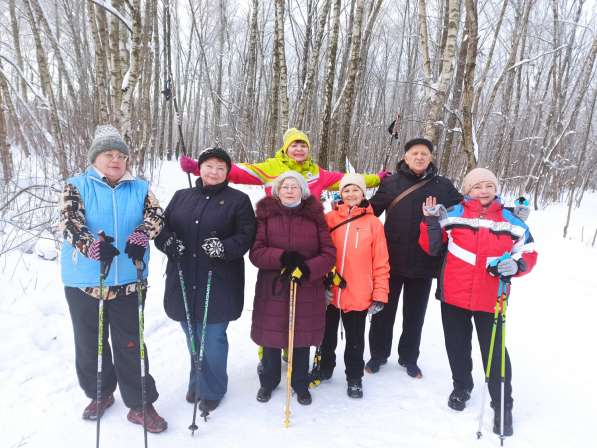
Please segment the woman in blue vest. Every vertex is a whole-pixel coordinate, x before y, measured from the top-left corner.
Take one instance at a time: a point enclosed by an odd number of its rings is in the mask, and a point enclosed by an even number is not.
[[[143,261],[146,267],[149,257],[148,241],[158,235],[163,226],[163,213],[147,182],[133,177],[127,169],[129,149],[116,129],[109,124],[96,127],[95,136],[88,153],[90,165],[84,173],[68,179],[64,188],[60,211],[60,222],[64,237],[61,256],[62,278],[74,330],[76,370],[80,386],[92,402],[83,410],[83,419],[94,420],[114,403],[114,392],[118,383],[123,401],[130,410],[126,418],[133,423],[143,425],[141,382],[135,261]],[[101,399],[97,402],[97,361],[99,280],[100,262],[111,262],[110,269],[105,281],[104,304],[104,352],[102,362],[102,382]],[[167,422],[158,415],[152,404],[159,398],[153,378],[148,372],[146,351],[146,427],[149,432],[158,433],[167,429]],[[112,238],[100,239],[97,233],[102,230]],[[147,269],[143,269],[144,290],[146,290]],[[111,335],[111,348],[107,335]]]
[[[227,371],[228,341],[226,332],[229,322],[240,318],[244,302],[244,255],[250,248],[255,237],[256,221],[250,199],[246,194],[229,186],[227,180],[232,164],[230,157],[222,148],[208,148],[200,153],[198,160],[200,175],[195,187],[178,190],[171,199],[165,211],[165,228],[155,241],[156,247],[168,255],[164,304],[167,315],[172,319],[179,322],[189,341],[187,322],[178,269],[182,269],[187,297],[193,323],[193,334],[198,352],[200,350],[203,322],[207,315],[203,342],[204,356],[197,372],[192,360],[186,399],[193,404],[197,398],[201,410],[206,414],[216,409],[227,391],[228,378]]]

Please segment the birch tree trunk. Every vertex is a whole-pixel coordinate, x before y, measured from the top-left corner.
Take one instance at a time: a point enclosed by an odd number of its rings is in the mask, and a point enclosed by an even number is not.
[[[288,129],[289,121],[288,81],[286,60],[285,53],[284,30],[285,4],[285,0],[276,0],[276,16],[277,42],[276,47],[278,55],[279,76],[280,80],[279,85],[280,113],[280,127],[283,134]]]
[[[127,143],[131,144],[131,126],[132,102],[133,96],[139,75],[141,58],[141,50],[143,27],[142,29],[141,10],[141,0],[132,0],[132,5],[133,9],[132,14],[133,21],[132,41],[130,64],[127,74],[127,78],[124,84],[124,93],[120,110],[121,122],[121,129],[123,137]]]
[[[476,144],[472,110],[474,98],[474,76],[476,64],[478,33],[478,24],[476,4],[476,0],[466,0],[465,4],[466,10],[466,21],[468,30],[467,39],[467,49],[466,64],[464,77],[463,116],[463,150],[466,155],[467,163],[466,171],[468,172],[476,166],[477,160],[475,156]]]
[[[24,73],[24,65],[20,41],[20,34],[19,30],[18,19],[15,8],[15,0],[9,0],[9,8],[11,24],[11,28],[14,48],[16,57],[16,61],[18,66],[22,73]],[[27,86],[24,78],[20,77],[20,90],[24,100],[27,101]]]
[[[8,139],[7,124],[7,120],[5,112],[8,108],[4,106],[3,89],[0,89],[0,158],[2,165],[2,184],[7,185],[13,176],[13,162],[10,144]]]

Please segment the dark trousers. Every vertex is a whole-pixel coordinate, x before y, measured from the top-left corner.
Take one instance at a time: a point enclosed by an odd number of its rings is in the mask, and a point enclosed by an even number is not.
[[[125,296],[120,296],[104,303],[104,328],[102,370],[102,387],[101,396],[105,397],[114,392],[118,383],[125,405],[130,408],[138,408],[142,407],[141,386],[141,372],[139,347],[138,304],[137,293]],[[76,370],[80,386],[89,398],[95,399],[97,395],[98,326],[98,309],[99,301],[77,288],[65,287],[65,293],[73,325],[75,348]],[[146,396],[146,403],[156,402],[158,395],[153,377],[149,373],[148,352],[145,346]]]
[[[423,325],[431,287],[432,279],[428,278],[408,278],[393,274],[390,279],[390,290],[388,302],[383,309],[372,317],[369,335],[369,342],[371,357],[384,361],[390,356],[393,336],[393,330],[400,294],[404,288],[403,309],[403,327],[398,346],[399,359],[407,363],[416,363],[418,359]]]
[[[363,377],[364,363],[363,357],[365,342],[364,338],[367,310],[361,311],[340,312],[340,310],[332,305],[328,305],[326,312],[326,321],[324,338],[321,347],[321,370],[333,371],[336,365],[336,358],[335,351],[337,344],[337,337],[339,322],[341,317],[346,337],[346,343],[344,353],[345,372],[347,380],[356,380]]]
[[[263,369],[259,377],[261,386],[271,390],[275,389],[281,381],[281,349],[277,348],[265,347],[263,349],[262,363]],[[309,380],[308,372],[310,347],[295,347],[293,351],[293,361],[291,383],[292,388],[299,394],[305,393],[308,390]]]
[[[465,389],[471,391],[473,386],[471,348],[473,326],[472,321],[474,321],[483,361],[484,371],[487,365],[493,322],[493,313],[467,310],[441,302],[442,321],[445,339],[445,344],[452,374],[454,388],[460,390]],[[501,403],[500,395],[501,343],[501,325],[502,321],[500,316],[498,322],[491,367],[489,383],[489,391],[494,407]],[[505,356],[506,369],[505,374],[504,403],[506,407],[512,408],[511,365],[507,349]]]

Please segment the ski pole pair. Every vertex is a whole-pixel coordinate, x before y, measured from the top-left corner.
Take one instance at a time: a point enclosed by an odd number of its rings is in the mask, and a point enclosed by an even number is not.
[[[503,446],[504,438],[504,421],[505,405],[504,401],[505,395],[505,379],[506,361],[505,357],[506,351],[505,341],[506,333],[506,318],[507,304],[510,292],[511,281],[509,277],[500,276],[497,298],[494,313],[488,358],[485,370],[485,382],[486,386],[483,391],[477,434],[477,439],[482,438],[482,429],[487,392],[489,385],[493,355],[497,330],[498,322],[501,316],[501,351],[500,356],[501,360],[500,371],[500,429],[499,431],[500,445]],[[499,262],[503,257],[495,261]]]

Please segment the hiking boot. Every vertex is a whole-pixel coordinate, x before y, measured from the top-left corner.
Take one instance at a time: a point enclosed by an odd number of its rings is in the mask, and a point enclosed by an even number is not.
[[[212,400],[202,399],[201,399],[199,403],[199,407],[202,412],[208,413],[216,409],[219,405],[221,401],[221,399]]]
[[[358,380],[348,380],[347,393],[347,395],[351,398],[363,398],[363,394],[362,383],[361,379],[356,379]]]
[[[268,402],[271,398],[272,390],[262,386],[259,389],[256,397],[257,401],[264,403]]]
[[[504,410],[504,429],[503,436],[513,436],[513,425],[512,412],[511,408],[507,407]],[[500,409],[498,405],[497,409],[494,409],[494,420],[493,433],[500,435],[500,424],[501,418]]]
[[[388,359],[382,360],[372,357],[367,363],[365,367],[365,370],[369,373],[373,374],[378,372],[380,370],[380,366],[386,364]]]
[[[86,420],[96,420],[98,415],[98,408],[99,410],[99,415],[102,416],[105,410],[111,406],[115,402],[113,394],[111,394],[105,398],[100,400],[100,404],[98,407],[98,401],[94,399],[87,405],[82,414],[82,418]]]
[[[420,369],[416,363],[409,363],[400,359],[399,358],[398,363],[399,365],[406,368],[407,373],[410,377],[420,379],[423,377],[421,369]]]
[[[307,390],[303,392],[297,392],[297,400],[299,404],[304,405],[311,405],[312,403],[312,398],[310,392]]]
[[[464,390],[460,390],[454,389],[450,395],[448,401],[448,406],[452,409],[457,410],[455,411],[460,411],[464,410],[466,406],[466,402],[470,399],[470,391]]]
[[[145,422],[147,431],[151,433],[160,433],[166,430],[168,426],[167,422],[158,414],[152,404],[147,404],[145,408]],[[131,408],[126,418],[131,422],[143,426],[144,422],[143,415],[143,409],[141,408],[135,409]]]

